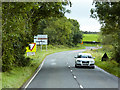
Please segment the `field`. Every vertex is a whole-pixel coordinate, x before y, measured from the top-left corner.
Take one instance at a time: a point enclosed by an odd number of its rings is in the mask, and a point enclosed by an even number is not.
[[[97,43],[99,35],[97,34],[83,34],[83,41],[96,41]]]

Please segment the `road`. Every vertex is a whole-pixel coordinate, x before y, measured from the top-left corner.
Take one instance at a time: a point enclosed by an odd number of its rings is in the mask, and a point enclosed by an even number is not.
[[[75,68],[74,66],[75,62],[74,56],[78,55],[77,54],[77,53],[85,51],[87,49],[81,49],[83,50],[66,51],[52,54],[47,56],[44,61],[43,65],[41,69],[36,76],[30,83],[27,87],[28,88],[118,88],[118,78],[108,73],[107,73],[103,70],[102,70],[96,66],[95,69],[85,68]]]

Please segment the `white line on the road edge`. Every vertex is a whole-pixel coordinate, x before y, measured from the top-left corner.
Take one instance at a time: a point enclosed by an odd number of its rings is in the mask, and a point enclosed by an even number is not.
[[[31,79],[25,87],[25,90],[31,82],[35,77],[41,69],[43,65],[44,61],[43,61],[39,69],[38,70]]]
[[[113,77],[118,78],[118,77],[113,75],[99,67],[95,65],[95,69],[96,68],[101,71],[105,73],[113,78]]]
[[[81,88],[83,89],[83,86],[81,84],[80,87]]]

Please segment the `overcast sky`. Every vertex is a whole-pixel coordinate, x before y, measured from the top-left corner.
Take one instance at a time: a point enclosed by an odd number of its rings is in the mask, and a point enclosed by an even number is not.
[[[68,6],[69,7],[65,7],[71,10],[71,13],[70,14],[66,13],[65,16],[68,18],[75,19],[79,22],[80,26],[80,30],[85,31],[98,31],[96,32],[100,31],[99,28],[100,30],[100,25],[98,21],[96,19],[92,18],[90,18],[90,9],[95,7],[92,5],[93,0],[70,0],[72,3],[72,7]]]

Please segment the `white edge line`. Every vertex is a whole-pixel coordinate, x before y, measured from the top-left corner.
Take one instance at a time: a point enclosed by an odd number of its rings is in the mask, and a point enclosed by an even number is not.
[[[104,73],[107,74],[112,77],[118,78],[118,77],[110,73],[99,67],[95,65],[96,69],[97,68]]]
[[[43,65],[44,61],[43,61],[41,65],[40,66],[40,67],[31,79],[27,84],[25,87],[25,90],[31,82],[35,77],[41,69]]]

